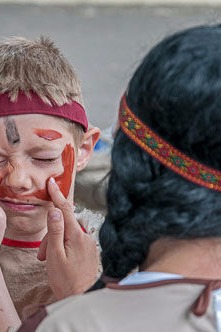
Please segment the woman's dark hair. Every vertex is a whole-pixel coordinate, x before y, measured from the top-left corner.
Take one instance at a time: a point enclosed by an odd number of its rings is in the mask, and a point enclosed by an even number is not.
[[[156,240],[162,237],[172,237],[178,239],[186,239],[221,236],[221,193],[201,187],[190,182],[173,172],[151,157],[119,130],[115,139],[112,154],[112,165],[107,196],[108,208],[108,213],[100,232],[100,242],[102,250],[102,262],[105,276],[117,278],[122,278],[139,265],[143,263],[147,256],[150,245]],[[192,158],[208,166],[221,170],[221,26],[202,26],[186,30],[165,39],[150,51],[134,74],[129,84],[127,92],[127,103],[133,113],[169,143]]]

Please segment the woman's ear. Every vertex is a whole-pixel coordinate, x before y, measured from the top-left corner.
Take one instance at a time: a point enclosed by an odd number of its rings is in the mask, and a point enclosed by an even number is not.
[[[78,149],[78,155],[77,168],[77,172],[80,171],[86,167],[92,155],[94,148],[94,147],[98,140],[100,136],[100,129],[96,127],[92,127],[85,133],[81,145]]]

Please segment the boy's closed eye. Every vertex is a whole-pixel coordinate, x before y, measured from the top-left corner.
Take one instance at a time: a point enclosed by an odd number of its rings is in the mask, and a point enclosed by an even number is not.
[[[51,162],[55,161],[59,159],[59,157],[53,158],[48,158],[34,157],[35,158],[31,158],[38,161],[47,162]]]
[[[32,160],[37,163],[42,164],[51,164],[55,163],[60,160],[60,156],[56,157],[32,157]]]
[[[58,157],[31,157],[32,162],[42,164],[51,164],[55,163],[61,159],[61,158],[60,154]],[[2,156],[2,158],[0,155],[0,167],[3,167],[7,165],[8,163],[8,162],[7,158]]]

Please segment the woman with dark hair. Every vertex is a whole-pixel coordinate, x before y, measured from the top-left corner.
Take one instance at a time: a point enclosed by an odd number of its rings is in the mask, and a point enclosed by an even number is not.
[[[100,232],[100,241],[102,252],[103,275],[91,289],[106,287],[105,289],[78,296],[74,296],[43,309],[23,325],[19,331],[51,332],[56,331],[101,332],[163,331],[168,332],[221,331],[220,305],[221,283],[221,26],[202,26],[183,31],[165,39],[150,51],[134,74],[122,99],[119,112],[120,126],[115,138],[112,155],[112,166],[107,196],[108,213]],[[50,281],[55,283],[57,267],[56,263],[50,265],[54,275],[49,271]],[[53,238],[53,226],[49,219],[48,242]],[[46,254],[49,264],[52,260],[49,248]],[[78,277],[83,279],[85,275],[78,273]]]
[[[135,73],[122,100],[120,109],[121,127],[115,139],[112,156],[112,167],[108,193],[108,213],[104,224],[100,232],[100,241],[103,253],[103,266],[105,275],[121,279],[138,266],[142,265],[150,259],[148,254],[151,244],[158,240],[160,249],[165,241],[171,243],[172,239],[192,240],[187,245],[194,244],[196,239],[207,239],[215,237],[219,245],[221,233],[221,129],[221,26],[194,28],[177,34],[164,40],[148,54]],[[191,271],[191,277],[199,277],[197,271]],[[207,268],[206,278],[210,276],[211,269]],[[185,264],[182,260],[180,269],[186,269]],[[184,273],[176,268],[174,272]],[[150,262],[146,265],[150,268]]]

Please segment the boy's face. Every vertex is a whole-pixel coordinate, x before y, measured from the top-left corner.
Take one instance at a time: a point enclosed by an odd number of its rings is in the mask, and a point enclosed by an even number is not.
[[[61,190],[70,203],[73,204],[74,182],[76,172],[78,152],[78,148],[73,135],[65,122],[58,118],[50,116],[38,114],[33,114],[29,115],[20,115],[4,117],[0,117],[0,205],[5,211],[7,218],[7,223],[6,236],[11,238],[36,241],[40,239],[44,235],[45,231],[48,210],[52,204],[46,188],[47,181],[52,176],[55,178]]]

